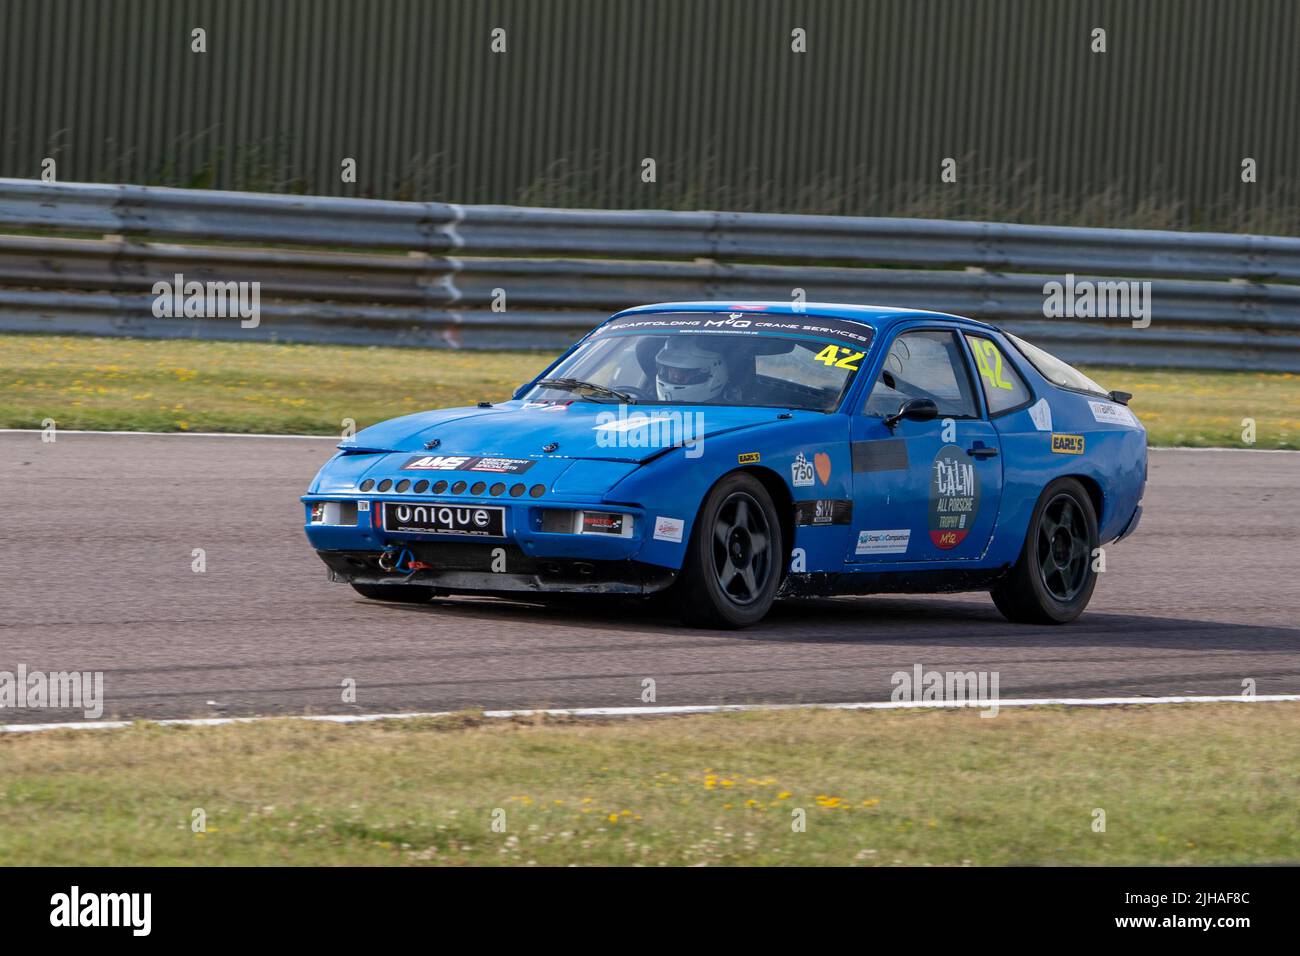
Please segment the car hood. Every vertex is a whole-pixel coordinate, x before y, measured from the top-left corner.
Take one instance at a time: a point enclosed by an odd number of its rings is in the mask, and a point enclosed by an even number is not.
[[[468,407],[424,412],[393,419],[365,429],[338,447],[348,451],[398,452],[426,452],[428,443],[435,440],[436,455],[578,458],[641,463],[663,452],[664,448],[776,420],[786,410],[775,408],[692,406],[623,406],[590,402],[536,403],[513,401],[487,408]]]

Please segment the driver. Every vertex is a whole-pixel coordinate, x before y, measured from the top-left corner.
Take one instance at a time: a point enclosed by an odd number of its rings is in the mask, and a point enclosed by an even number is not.
[[[658,400],[681,403],[706,403],[717,399],[728,385],[729,376],[725,361],[720,354],[701,348],[696,342],[673,337],[656,355],[656,389]]]

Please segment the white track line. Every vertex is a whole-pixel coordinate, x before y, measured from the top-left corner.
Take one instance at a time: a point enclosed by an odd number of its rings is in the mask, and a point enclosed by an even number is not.
[[[341,441],[341,437],[325,435],[199,432],[112,431],[56,429],[56,434],[71,435],[101,435],[124,436],[167,437],[246,438],[271,439],[324,440]],[[1300,449],[1261,449],[1225,447],[1147,446],[1152,451],[1213,452],[1232,452],[1300,454]],[[10,433],[19,434],[41,434],[44,429],[0,428],[0,434]]]
[[[1075,707],[1209,703],[1300,702],[1300,694],[1246,696],[1237,695],[1148,697],[1010,699],[996,701],[870,702],[802,704],[753,704],[488,710],[482,712],[482,716],[495,719],[538,716],[597,717],[667,716],[766,711],[826,710],[887,710],[971,708],[1060,706]],[[442,711],[375,714],[312,715],[272,717],[236,717],[121,721],[94,721],[36,724],[0,724],[0,733],[20,733],[59,730],[93,730],[122,729],[137,723],[165,726],[203,727],[289,720],[298,720],[347,724],[379,721],[450,717],[467,712]]]
[[[1228,447],[1154,446],[1148,446],[1148,451],[1169,451],[1202,453],[1215,452],[1239,452],[1255,454],[1266,453],[1300,454],[1300,449],[1263,449]]]

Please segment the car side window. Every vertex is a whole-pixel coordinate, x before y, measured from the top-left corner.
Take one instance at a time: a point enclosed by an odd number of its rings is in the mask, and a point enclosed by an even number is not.
[[[940,418],[972,418],[978,415],[977,407],[964,356],[954,333],[940,330],[924,330],[902,333],[892,342],[881,371],[864,408],[864,414],[882,418],[896,412],[904,401],[914,398],[928,398],[936,403]]]
[[[971,349],[990,414],[994,415],[1026,404],[1032,396],[1026,384],[994,341],[984,336],[967,334],[966,339]]]

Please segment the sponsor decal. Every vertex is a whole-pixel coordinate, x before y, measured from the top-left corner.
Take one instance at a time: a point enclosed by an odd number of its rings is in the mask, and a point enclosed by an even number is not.
[[[483,457],[478,459],[465,470],[477,472],[484,472],[518,474],[525,472],[535,463],[531,460],[523,459],[492,457]]]
[[[1084,436],[1070,434],[1052,433],[1051,438],[1051,453],[1080,455],[1084,453],[1085,445]]]
[[[583,511],[581,522],[581,533],[603,533],[624,536],[625,522],[628,516],[620,513],[590,512]]]
[[[801,451],[792,462],[791,471],[791,482],[794,487],[810,487],[814,485],[814,467]]]
[[[875,554],[903,554],[907,552],[910,539],[910,529],[895,529],[891,530],[866,530],[860,531],[855,551],[856,555]]]
[[[1044,397],[1028,409],[1029,414],[1037,430],[1049,432],[1052,430],[1052,415],[1049,403]]]
[[[906,470],[910,467],[905,439],[885,439],[853,442],[851,446],[853,471],[857,473],[902,470]]]
[[[828,484],[832,470],[831,460],[829,454],[819,452],[814,455],[814,465],[818,476],[822,484]]]
[[[824,499],[822,500],[803,500],[795,503],[797,526],[847,525],[851,523],[852,513],[852,500]]]
[[[666,332],[749,335],[804,335],[825,339],[836,339],[848,342],[865,351],[872,341],[874,330],[869,324],[850,319],[825,317],[803,317],[753,314],[762,307],[733,306],[752,314],[714,312],[636,313],[610,320],[592,333],[593,337],[632,332],[659,334]]]
[[[443,471],[462,470],[468,463],[477,460],[470,456],[417,456],[410,459],[402,466],[402,470],[432,470]]]
[[[505,509],[497,507],[473,507],[437,504],[426,505],[386,502],[383,509],[383,526],[385,530],[395,532],[442,534],[475,537],[505,537]]]
[[[978,477],[975,465],[961,449],[954,445],[947,445],[940,449],[932,463],[929,502],[929,531],[932,542],[943,551],[959,546],[969,532],[977,517],[980,497]]]
[[[749,453],[743,453],[739,454],[737,459],[739,464],[745,464],[758,463],[762,457],[759,452],[751,452]]]
[[[1138,424],[1136,418],[1129,409],[1124,406],[1101,401],[1090,401],[1089,405],[1095,420],[1100,423],[1116,424],[1134,426]]]
[[[655,521],[653,539],[678,543],[683,541],[684,525],[684,520],[670,517],[656,516]]]
[[[432,456],[416,456],[410,459],[402,466],[402,470],[467,471],[518,474],[525,472],[535,464],[534,460],[496,457],[431,455]]]
[[[572,401],[544,401],[529,401],[524,403],[521,407],[525,410],[536,410],[554,412],[565,412]]]

